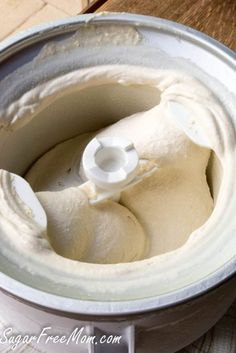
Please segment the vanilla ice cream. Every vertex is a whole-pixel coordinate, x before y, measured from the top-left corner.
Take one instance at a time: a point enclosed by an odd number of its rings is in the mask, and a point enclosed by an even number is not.
[[[9,196],[14,200],[14,193],[6,181],[6,172],[2,170],[0,179],[2,187],[0,203],[5,208],[1,213],[1,236],[6,256],[32,274],[43,277],[58,284],[75,285],[74,295],[79,298],[118,299],[141,297],[168,290],[170,281],[172,290],[190,281],[192,277],[200,278],[205,270],[200,264],[205,262],[209,271],[225,256],[230,256],[229,252],[218,254],[218,258],[210,257],[206,250],[219,246],[224,246],[225,240],[223,236],[215,239],[213,232],[217,219],[225,204],[230,182],[230,153],[234,140],[226,114],[217,100],[209,90],[194,78],[174,70],[158,70],[125,65],[104,65],[75,71],[53,79],[32,89],[6,110],[6,116],[24,105],[26,114],[21,113],[12,123],[12,128],[19,128],[35,117],[29,114],[30,110],[42,109],[57,98],[74,90],[82,90],[87,87],[104,86],[111,83],[126,87],[134,84],[149,88],[154,87],[159,95],[160,102],[151,109],[128,116],[113,124],[102,129],[79,135],[56,145],[34,163],[25,176],[47,214],[47,227],[43,229],[37,225],[32,214],[24,207],[13,207],[13,203],[8,201]],[[155,163],[158,169],[137,184],[123,190],[118,199],[107,200],[95,205],[91,205],[85,189],[81,188],[86,181],[81,165],[83,151],[89,141],[95,137],[115,136],[127,138],[133,142],[140,159]],[[211,148],[201,147],[192,141],[168,113],[168,105],[170,101],[178,102],[188,109],[194,118],[193,124],[195,129],[201,128]],[[209,189],[206,172],[209,164],[213,162],[214,182]]]
[[[120,202],[107,201],[98,206],[89,206],[84,194],[75,186],[83,183],[83,176],[79,175],[80,168],[76,168],[76,158],[81,157],[81,152],[89,136],[79,136],[56,146],[37,161],[28,173],[26,177],[35,191],[48,216],[48,234],[53,246],[59,254],[70,258],[88,262],[111,263],[134,261],[153,256],[173,250],[184,244],[192,232],[203,224],[211,214],[213,207],[213,202],[206,178],[206,169],[210,155],[210,150],[196,146],[166,113],[165,102],[146,112],[139,113],[124,119],[96,134],[97,137],[112,136],[119,136],[132,139],[140,158],[155,161],[159,167],[155,174],[147,178],[137,185],[133,186],[122,192]]]

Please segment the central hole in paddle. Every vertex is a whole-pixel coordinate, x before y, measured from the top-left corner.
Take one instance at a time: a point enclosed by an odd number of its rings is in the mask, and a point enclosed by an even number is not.
[[[126,157],[124,151],[119,148],[115,147],[105,147],[100,150],[96,153],[95,159],[97,164],[103,171],[108,172],[115,172],[122,168],[126,163]]]

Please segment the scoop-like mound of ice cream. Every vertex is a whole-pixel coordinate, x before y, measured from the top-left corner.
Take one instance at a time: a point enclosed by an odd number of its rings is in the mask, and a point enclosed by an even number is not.
[[[95,263],[114,263],[135,261],[142,258],[146,255],[147,239],[143,230],[136,218],[127,208],[113,201],[106,201],[96,206],[91,206],[88,201],[87,196],[78,188],[72,186],[61,191],[53,192],[38,192],[37,195],[42,205],[46,211],[48,222],[48,235],[51,245],[57,253],[65,257],[77,260]]]

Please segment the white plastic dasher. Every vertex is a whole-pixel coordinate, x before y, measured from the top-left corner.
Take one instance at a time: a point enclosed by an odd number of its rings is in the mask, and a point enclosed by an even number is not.
[[[87,146],[83,154],[82,160],[84,172],[88,179],[95,183],[98,186],[106,190],[111,190],[120,189],[131,181],[135,175],[138,167],[139,157],[132,142],[124,138],[118,137],[105,137],[103,138],[94,138]]]
[[[47,225],[47,219],[46,214],[36,195],[27,181],[19,175],[2,170],[1,173],[1,179],[2,177],[1,183],[5,182],[4,183],[4,192],[7,193],[8,203],[9,207],[13,207],[14,211],[16,209],[16,205],[18,205],[19,201],[25,206],[25,215],[29,212],[34,220],[41,228],[46,229]],[[4,177],[4,182],[3,180]]]
[[[169,101],[168,104],[168,114],[177,124],[194,143],[202,147],[211,149],[211,145],[209,140],[197,122],[192,115],[191,111],[182,104],[178,102],[174,101]]]
[[[137,152],[132,142],[126,138],[120,137],[105,137],[101,138],[95,138],[86,146],[82,159],[83,170],[89,181],[79,187],[87,193],[90,203],[94,204],[106,199],[112,198],[119,201],[119,193],[125,189],[143,180],[143,178],[148,176],[154,172],[157,168],[157,165],[152,161],[144,160],[140,160]],[[92,188],[95,192],[90,192]]]

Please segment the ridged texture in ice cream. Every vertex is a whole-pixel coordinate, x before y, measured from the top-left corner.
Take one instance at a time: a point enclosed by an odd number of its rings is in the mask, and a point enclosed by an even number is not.
[[[165,104],[161,104],[148,111],[139,113],[123,119],[97,133],[79,136],[56,146],[36,162],[27,175],[27,179],[31,184],[47,214],[48,220],[48,235],[54,249],[60,254],[69,258],[87,262],[100,263],[113,263],[134,261],[153,256],[173,250],[184,244],[192,232],[203,224],[211,214],[213,207],[213,202],[206,179],[206,169],[210,154],[210,151],[193,143],[170,116],[166,114]],[[84,182],[81,173],[80,159],[85,145],[94,135],[98,137],[113,136],[121,136],[132,140],[140,158],[157,162],[158,170],[138,184],[122,192],[120,202],[107,201],[99,205],[90,206],[83,192],[77,187]]]

